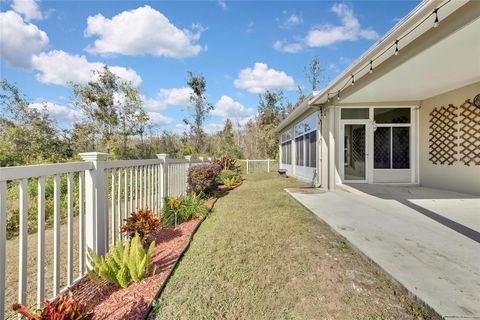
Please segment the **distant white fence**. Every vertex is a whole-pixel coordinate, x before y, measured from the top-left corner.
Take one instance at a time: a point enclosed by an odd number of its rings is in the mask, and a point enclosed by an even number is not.
[[[86,274],[87,248],[98,254],[105,254],[110,246],[122,239],[120,227],[124,218],[137,208],[149,208],[158,214],[163,206],[163,201],[166,196],[179,196],[187,191],[187,172],[190,167],[205,162],[203,159],[193,160],[188,156],[183,159],[168,159],[166,154],[159,154],[157,159],[107,161],[108,154],[95,152],[79,154],[85,162],[25,166],[0,168],[0,320],[8,314],[6,306],[6,295],[19,295],[16,300],[7,299],[10,304],[16,302],[28,305],[34,300],[37,306],[42,305],[46,295],[54,297],[71,286]],[[16,262],[7,259],[6,221],[8,212],[12,199],[8,197],[9,189],[18,184],[19,231],[18,242],[18,268],[11,267]],[[28,261],[34,258],[28,255],[28,237],[29,201],[29,183],[36,181],[36,218],[37,222],[36,245],[36,272],[29,272],[36,277],[36,283],[32,286],[32,279],[27,279],[28,271]],[[46,261],[46,227],[45,223],[46,201],[45,193],[46,179],[53,179],[53,228],[47,232],[53,233],[53,256]],[[7,272],[18,272],[17,290],[6,283]],[[66,196],[67,200],[66,209],[62,208],[61,181],[66,176],[67,181]],[[45,280],[45,271],[51,272],[51,291]],[[66,230],[62,231],[61,221],[62,213],[66,218]],[[31,300],[32,288],[36,288],[35,298]],[[78,218],[74,217],[74,205]],[[66,249],[61,247],[61,243],[66,244]],[[66,251],[66,257],[60,255]]]
[[[248,174],[256,172],[269,172],[278,170],[278,161],[270,159],[263,159],[257,160],[253,159],[239,159],[241,165],[243,170],[246,174]]]

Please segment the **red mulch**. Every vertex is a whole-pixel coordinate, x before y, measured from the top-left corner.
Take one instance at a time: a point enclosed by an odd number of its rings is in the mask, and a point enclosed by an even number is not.
[[[188,244],[192,234],[201,221],[201,218],[196,218],[178,225],[176,229],[166,228],[161,229],[155,234],[156,247],[152,258],[153,262],[152,271],[154,267],[156,273],[145,278],[138,283],[132,283],[128,288],[122,289],[108,283],[95,284],[87,276],[72,288],[75,299],[80,299],[94,311],[94,319],[141,319],[145,317],[150,305],[157,294],[162,285],[171,273],[176,262]]]

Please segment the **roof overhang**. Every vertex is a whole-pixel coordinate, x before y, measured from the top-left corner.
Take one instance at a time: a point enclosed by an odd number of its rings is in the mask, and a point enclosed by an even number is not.
[[[480,43],[478,34],[480,11],[480,1],[446,0],[424,1],[357,60],[306,104],[301,104],[279,125],[278,132],[293,122],[302,114],[312,108],[328,104],[329,93],[336,92],[343,88],[339,101],[335,100],[335,104],[348,103],[375,102],[418,101],[467,84],[480,80]],[[431,12],[442,6],[439,12],[440,24],[437,28],[433,28],[434,17]],[[395,48],[391,45],[399,38],[403,40],[399,43],[400,55],[394,55]],[[356,74],[354,86],[345,86],[351,79],[351,74]],[[375,59],[374,72],[369,74],[369,67],[371,59]]]

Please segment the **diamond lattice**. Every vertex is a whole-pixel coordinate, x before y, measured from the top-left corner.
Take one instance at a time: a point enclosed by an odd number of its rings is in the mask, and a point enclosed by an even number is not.
[[[451,165],[456,161],[457,129],[456,113],[457,107],[451,104],[447,107],[443,106],[439,108],[435,107],[430,114],[430,123],[429,140],[430,156],[429,160],[434,164]]]
[[[459,107],[459,149],[458,147],[459,155],[459,160],[468,166],[473,165],[480,165],[480,108],[474,105],[471,100],[468,100]]]

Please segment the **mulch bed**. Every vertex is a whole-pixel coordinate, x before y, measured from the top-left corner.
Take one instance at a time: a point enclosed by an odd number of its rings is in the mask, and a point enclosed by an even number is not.
[[[80,299],[94,311],[94,319],[142,319],[146,317],[152,303],[160,289],[171,273],[176,263],[188,245],[193,234],[202,220],[201,218],[196,218],[178,225],[176,229],[170,228],[163,228],[158,231],[155,236],[156,246],[153,256],[153,267],[156,273],[143,279],[138,283],[132,283],[128,288],[122,289],[105,282],[98,284],[93,283],[88,277],[84,278],[71,289],[76,299]]]
[[[240,182],[232,186],[220,185],[217,188],[217,190],[221,193],[227,192],[236,188],[237,188],[242,185],[243,182]]]

